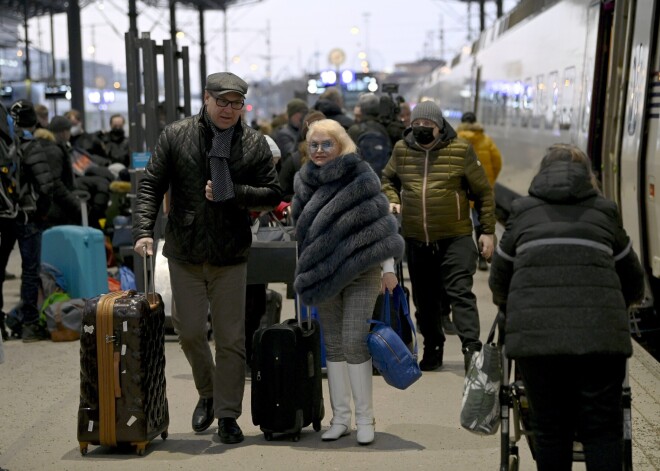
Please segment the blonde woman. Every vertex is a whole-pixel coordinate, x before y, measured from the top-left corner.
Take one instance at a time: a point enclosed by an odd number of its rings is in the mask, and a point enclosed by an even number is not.
[[[358,443],[365,446],[374,440],[375,428],[372,394],[372,361],[365,341],[377,296],[385,286],[391,291],[398,283],[394,270],[394,257],[401,257],[405,243],[398,233],[398,225],[394,216],[390,214],[388,201],[380,190],[380,181],[372,168],[357,155],[355,145],[342,126],[333,120],[325,119],[311,123],[306,137],[310,159],[295,176],[292,206],[299,249],[299,256],[294,286],[303,304],[317,307],[324,334],[327,358],[327,374],[333,415],[330,428],[321,436],[323,440],[335,440],[350,433],[352,414],[350,400],[354,401]]]

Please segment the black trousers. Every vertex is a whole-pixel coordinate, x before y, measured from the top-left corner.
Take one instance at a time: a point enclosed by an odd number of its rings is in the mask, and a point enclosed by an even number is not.
[[[576,437],[583,445],[587,471],[618,471],[622,469],[623,443],[622,384],[625,376],[626,360],[623,356],[611,355],[588,355],[523,358],[516,360],[523,379],[530,408],[530,420],[535,442],[535,458],[538,471],[571,471],[573,442]]]
[[[449,301],[454,323],[462,343],[463,351],[476,351],[481,349],[481,343],[479,339],[480,329],[476,298],[472,291],[474,274],[476,270],[477,250],[470,234],[465,236],[443,239],[428,244],[410,239],[406,240],[408,268],[411,281],[413,301],[416,307],[416,316],[420,332],[424,338],[424,348],[443,345],[445,340],[440,320],[443,310],[443,297]]]

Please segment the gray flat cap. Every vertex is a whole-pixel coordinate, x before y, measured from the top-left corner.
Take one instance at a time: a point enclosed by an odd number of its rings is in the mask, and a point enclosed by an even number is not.
[[[208,75],[205,88],[208,91],[213,92],[217,96],[232,92],[240,93],[244,98],[248,90],[248,84],[242,79],[233,73],[227,72],[222,72]]]

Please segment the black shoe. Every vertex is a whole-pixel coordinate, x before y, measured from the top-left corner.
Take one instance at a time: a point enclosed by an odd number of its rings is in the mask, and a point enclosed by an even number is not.
[[[441,367],[443,363],[443,346],[438,347],[425,347],[424,350],[423,357],[419,364],[421,371],[433,371]]]
[[[50,334],[47,328],[46,328],[37,322],[30,323],[24,324],[23,323],[21,337],[23,342],[27,343],[39,341],[46,340],[50,339]]]
[[[195,432],[201,432],[206,430],[213,423],[214,419],[213,398],[200,398],[193,413],[192,420],[192,427]]]
[[[0,311],[0,332],[3,341],[7,341],[9,337],[9,334],[6,328],[5,323],[5,319],[6,315],[4,312]]]
[[[17,339],[22,339],[22,331],[23,325],[21,321],[17,317],[12,315],[10,313],[6,315],[5,321],[5,325],[11,330],[10,338]]]
[[[445,334],[448,335],[457,335],[457,331],[455,326],[448,315],[442,315],[441,318],[441,322],[442,328]]]
[[[218,434],[222,443],[227,444],[236,444],[241,442],[244,440],[244,436],[239,426],[234,418],[220,418],[218,422]]]
[[[481,271],[488,271],[488,264],[486,260],[483,256],[480,255],[478,261],[478,269]]]

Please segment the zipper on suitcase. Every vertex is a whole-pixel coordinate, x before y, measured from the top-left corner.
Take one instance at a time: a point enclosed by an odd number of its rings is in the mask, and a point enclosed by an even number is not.
[[[116,415],[115,402],[117,391],[121,392],[121,387],[116,376],[118,367],[115,363],[115,348],[116,338],[113,326],[113,310],[116,299],[123,297],[126,293],[121,291],[107,294],[102,296],[97,303],[97,311],[96,315],[97,333],[96,341],[97,347],[99,406],[99,440],[102,445],[111,446],[116,446]]]

